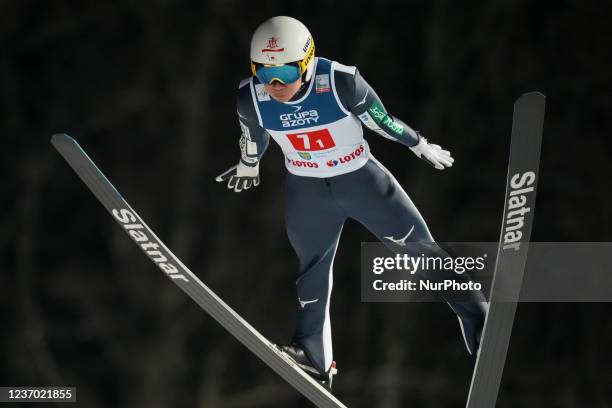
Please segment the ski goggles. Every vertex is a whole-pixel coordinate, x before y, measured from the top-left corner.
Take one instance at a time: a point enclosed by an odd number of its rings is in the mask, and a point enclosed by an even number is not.
[[[266,65],[257,63],[253,63],[253,72],[262,83],[266,84],[270,84],[275,81],[277,81],[283,84],[288,84],[296,81],[302,76],[302,71],[298,63],[293,63],[278,65]]]

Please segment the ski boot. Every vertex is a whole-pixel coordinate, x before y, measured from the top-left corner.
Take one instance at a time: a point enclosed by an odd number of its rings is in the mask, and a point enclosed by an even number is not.
[[[305,372],[312,377],[331,393],[333,376],[337,374],[336,364],[333,360],[331,366],[327,372],[322,373],[317,370],[311,362],[302,348],[294,342],[289,345],[277,345],[278,349],[282,352]]]
[[[454,310],[457,315],[462,334],[467,350],[470,355],[475,355],[480,345],[484,323],[488,309],[488,304],[485,302],[470,303],[466,302],[449,302],[450,307]]]

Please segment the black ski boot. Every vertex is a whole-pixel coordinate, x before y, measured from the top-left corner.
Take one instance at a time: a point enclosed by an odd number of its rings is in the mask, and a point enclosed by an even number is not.
[[[337,362],[333,361],[328,371],[324,373],[319,372],[310,361],[305,352],[300,346],[294,342],[289,345],[277,345],[278,349],[284,353],[288,357],[304,371],[318,382],[329,391],[331,392],[333,376],[337,374],[336,363]]]
[[[488,304],[485,302],[477,302],[473,303],[465,302],[449,302],[450,307],[454,310],[457,315],[465,344],[470,355],[475,355],[479,347],[483,328],[487,312],[488,312]]]

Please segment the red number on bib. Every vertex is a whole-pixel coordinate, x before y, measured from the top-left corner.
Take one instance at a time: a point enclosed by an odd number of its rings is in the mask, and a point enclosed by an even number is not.
[[[336,146],[328,129],[320,129],[322,130],[291,134],[287,134],[288,138],[295,150],[302,151],[315,151],[328,149]]]

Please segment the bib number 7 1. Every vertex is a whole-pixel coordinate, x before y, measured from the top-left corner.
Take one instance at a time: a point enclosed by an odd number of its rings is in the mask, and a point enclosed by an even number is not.
[[[292,134],[287,134],[287,137],[295,150],[302,151],[316,151],[328,149],[336,146],[328,129],[323,129],[319,130]]]

